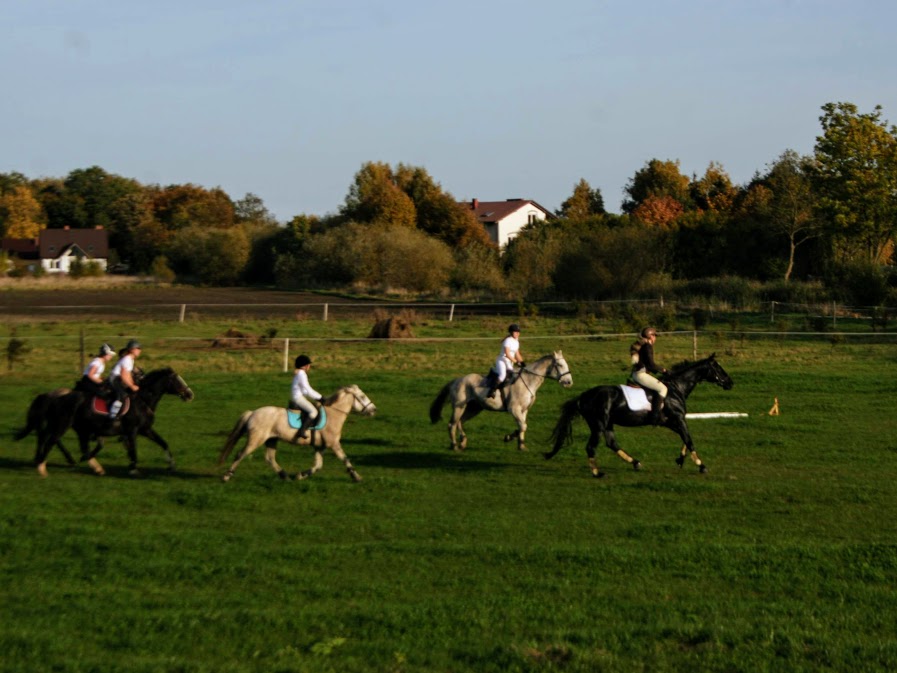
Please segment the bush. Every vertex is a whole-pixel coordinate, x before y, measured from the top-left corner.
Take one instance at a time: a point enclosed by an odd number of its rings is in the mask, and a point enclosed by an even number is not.
[[[176,276],[169,266],[167,259],[163,254],[154,258],[149,270],[150,275],[155,278],[156,281],[162,283],[170,283],[174,281]]]
[[[451,286],[456,292],[494,295],[503,295],[506,290],[506,283],[500,267],[497,250],[492,249],[477,245],[472,245],[458,250],[455,254],[455,263],[451,276]]]

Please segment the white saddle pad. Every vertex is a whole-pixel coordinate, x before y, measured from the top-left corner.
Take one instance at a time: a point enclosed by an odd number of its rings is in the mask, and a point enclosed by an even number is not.
[[[644,389],[625,385],[620,385],[626,399],[627,404],[632,411],[649,411],[651,406]]]

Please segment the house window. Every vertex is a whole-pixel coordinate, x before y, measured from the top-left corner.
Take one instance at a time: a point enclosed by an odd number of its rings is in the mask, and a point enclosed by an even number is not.
[[[533,212],[529,212],[527,218],[527,223],[529,224],[533,224],[538,221],[539,221],[538,215],[534,210]]]

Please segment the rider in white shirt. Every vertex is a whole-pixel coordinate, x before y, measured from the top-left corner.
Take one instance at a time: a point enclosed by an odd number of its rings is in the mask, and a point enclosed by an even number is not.
[[[110,410],[110,418],[115,418],[121,408],[124,399],[130,392],[137,392],[139,388],[134,379],[133,373],[135,366],[135,360],[140,354],[142,350],[140,343],[132,339],[127,343],[122,356],[114,367],[108,380],[116,394],[116,398]]]
[[[105,342],[100,348],[97,355],[92,359],[83,372],[81,377],[75,385],[75,389],[85,392],[92,395],[101,396],[108,392],[105,385],[102,375],[105,369],[106,363],[110,361],[115,352],[113,348]]]
[[[515,364],[524,364],[524,360],[520,352],[520,345],[519,341],[520,331],[519,325],[515,323],[508,326],[508,336],[503,339],[501,346],[501,351],[496,360],[492,369],[496,374],[490,387],[488,397],[493,397],[507,377],[508,372],[513,370]]]
[[[318,402],[324,397],[311,387],[308,376],[308,372],[312,363],[309,357],[303,354],[297,357],[294,363],[295,369],[294,377],[292,382],[289,408],[302,410],[305,414],[308,423],[303,422],[303,426],[299,434],[303,438],[308,438],[308,427],[313,426],[318,416],[318,408],[310,402],[309,398]]]

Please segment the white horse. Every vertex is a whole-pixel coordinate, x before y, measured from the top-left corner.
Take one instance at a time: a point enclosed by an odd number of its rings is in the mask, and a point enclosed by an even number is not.
[[[222,481],[229,481],[240,462],[262,444],[266,444],[266,460],[282,479],[289,479],[288,473],[276,462],[276,445],[278,438],[299,445],[310,445],[315,447],[315,460],[311,468],[296,475],[297,480],[308,478],[323,467],[323,451],[329,447],[344,464],[350,477],[357,482],[362,480],[354,468],[340,445],[341,430],[350,412],[354,412],[366,416],[373,416],[376,412],[376,407],[362,390],[356,385],[341,388],[328,398],[321,400],[328,420],[322,430],[311,430],[308,438],[299,438],[299,431],[288,424],[287,410],[283,407],[268,406],[244,412],[232,430],[219,456],[218,464],[224,463],[240,436],[247,434],[247,442],[223,476]]]
[[[561,351],[554,351],[522,369],[512,383],[501,388],[494,397],[488,397],[489,388],[485,377],[474,373],[455,379],[444,386],[430,406],[430,420],[435,424],[441,419],[442,409],[446,401],[451,397],[452,415],[448,428],[451,443],[450,450],[463,451],[467,446],[467,438],[461,422],[471,419],[484,410],[493,411],[506,411],[514,417],[518,426],[516,431],[505,436],[505,442],[517,437],[519,450],[525,451],[526,416],[536,399],[536,393],[546,378],[556,380],[564,387],[569,389],[573,382],[569,367]],[[460,430],[460,442],[457,436]]]

